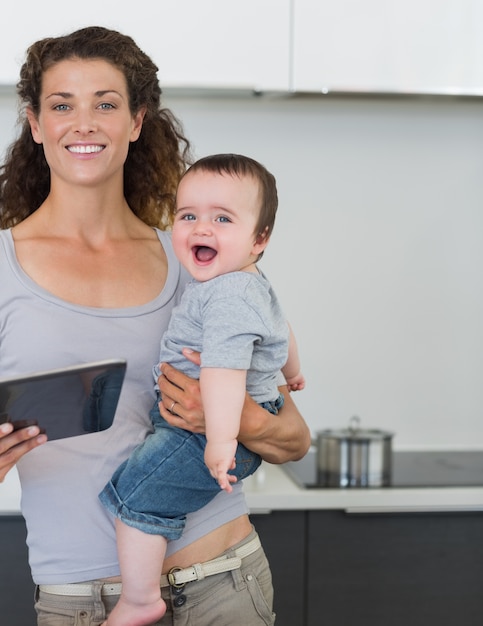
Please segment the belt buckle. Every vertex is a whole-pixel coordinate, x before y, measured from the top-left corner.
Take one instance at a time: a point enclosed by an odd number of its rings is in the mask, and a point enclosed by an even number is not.
[[[180,593],[184,588],[186,584],[186,583],[177,584],[175,580],[175,574],[183,569],[184,568],[178,567],[180,566],[175,566],[171,568],[167,574],[167,578],[170,585],[176,593]]]

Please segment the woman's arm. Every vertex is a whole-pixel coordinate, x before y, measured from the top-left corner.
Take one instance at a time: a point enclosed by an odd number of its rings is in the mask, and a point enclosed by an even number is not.
[[[3,482],[7,474],[24,454],[47,441],[47,436],[40,433],[40,429],[36,426],[32,426],[14,431],[12,423],[5,423],[0,425],[0,482]]]
[[[278,415],[273,415],[260,406],[246,394],[238,440],[269,463],[278,464],[302,458],[309,449],[311,441],[310,431],[290,396],[287,387],[283,386],[279,390],[284,394],[285,402]],[[188,377],[168,364],[162,364],[159,385],[163,400],[160,404],[161,415],[172,425],[195,433],[204,433],[204,418],[198,381]],[[197,353],[184,353],[191,360],[196,359]]]
[[[284,394],[284,404],[278,415],[274,415],[262,408],[247,394],[244,407],[239,435],[238,439],[249,449],[258,454],[269,463],[278,464],[301,459],[307,452],[311,444],[311,435],[308,427],[292,399],[287,386],[279,387],[280,392]]]

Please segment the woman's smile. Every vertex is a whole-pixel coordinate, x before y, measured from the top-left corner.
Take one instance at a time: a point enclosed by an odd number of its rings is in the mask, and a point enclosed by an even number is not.
[[[68,145],[67,150],[72,153],[81,154],[92,154],[101,152],[105,149],[105,145]]]

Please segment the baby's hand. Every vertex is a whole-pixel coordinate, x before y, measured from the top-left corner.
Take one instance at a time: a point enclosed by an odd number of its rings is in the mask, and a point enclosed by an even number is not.
[[[236,466],[235,459],[235,455],[238,442],[235,440],[227,442],[212,442],[208,441],[205,450],[205,462],[213,478],[215,478],[221,488],[229,493],[232,492],[232,483],[235,483],[237,480],[235,476],[228,474],[228,470],[233,470]]]
[[[305,387],[305,380],[304,376],[300,373],[299,374],[290,378],[286,379],[286,381],[289,391],[296,391],[303,390]]]
[[[237,483],[237,478],[234,476],[225,472],[220,471],[217,476],[212,474],[217,481],[221,489],[225,490],[228,494],[232,492],[232,483]],[[235,461],[233,460],[232,466],[228,469],[235,469]]]

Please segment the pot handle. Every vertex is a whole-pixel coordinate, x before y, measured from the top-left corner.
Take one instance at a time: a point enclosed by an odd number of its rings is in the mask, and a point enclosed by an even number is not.
[[[360,425],[361,419],[357,416],[353,416],[349,421],[349,432],[350,430],[352,435],[353,434],[360,430]]]

